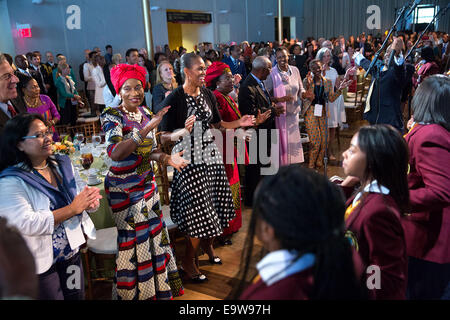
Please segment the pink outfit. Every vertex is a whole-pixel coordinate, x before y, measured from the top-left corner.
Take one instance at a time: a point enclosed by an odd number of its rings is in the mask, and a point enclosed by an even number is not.
[[[294,97],[294,101],[285,103],[278,103],[278,105],[283,106],[286,111],[285,113],[276,118],[276,127],[279,131],[279,160],[280,166],[304,162],[304,158],[299,125],[299,114],[301,109],[300,100],[301,95],[304,90],[301,76],[296,66],[289,66],[289,72],[284,72],[280,73],[278,67],[274,67],[270,75],[265,82],[266,87],[270,94],[277,98],[283,97],[287,95]]]

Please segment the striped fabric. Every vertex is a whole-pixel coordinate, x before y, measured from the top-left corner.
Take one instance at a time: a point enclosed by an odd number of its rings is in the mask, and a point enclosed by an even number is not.
[[[173,251],[171,247],[167,229],[159,205],[159,196],[149,157],[156,144],[153,134],[149,135],[139,147],[132,154],[122,161],[113,161],[105,181],[105,189],[118,230],[118,246],[119,250],[116,259],[116,269],[115,282],[113,288],[113,298],[128,300],[144,300],[171,299],[184,293],[181,280],[179,276]],[[141,123],[131,121],[118,109],[106,108],[101,117],[102,128],[106,136],[109,157],[119,142],[130,138],[134,131],[138,131],[147,125],[152,116],[151,112],[141,106],[140,110],[144,115]]]

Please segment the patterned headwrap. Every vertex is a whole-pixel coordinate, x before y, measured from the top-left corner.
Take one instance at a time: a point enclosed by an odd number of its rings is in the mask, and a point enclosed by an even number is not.
[[[130,79],[136,79],[141,81],[143,86],[146,87],[146,69],[136,64],[134,65],[123,64],[119,64],[111,70],[111,81],[117,93],[119,93],[120,89],[124,82]]]
[[[221,76],[223,74],[227,72],[231,72],[230,67],[226,64],[222,62],[218,61],[211,63],[206,72],[205,81],[207,87],[210,87],[214,79]]]

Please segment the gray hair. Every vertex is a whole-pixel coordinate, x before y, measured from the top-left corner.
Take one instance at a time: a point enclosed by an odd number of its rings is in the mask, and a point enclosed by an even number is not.
[[[263,56],[258,56],[253,60],[252,65],[252,69],[255,70],[261,70],[268,67],[271,62],[267,57]]]
[[[318,51],[316,55],[316,59],[320,60],[322,63],[323,57],[325,54],[325,53],[329,52],[331,56],[331,50],[327,48],[324,47],[322,48]]]
[[[329,44],[332,48],[333,46],[333,45],[331,41],[330,40],[326,40],[322,42],[321,47],[323,48],[328,46]]]
[[[0,64],[4,62],[5,61],[7,61],[6,57],[1,51],[0,54]]]

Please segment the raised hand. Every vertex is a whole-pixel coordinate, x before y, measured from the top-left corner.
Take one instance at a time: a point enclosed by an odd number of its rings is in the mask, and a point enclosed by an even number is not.
[[[258,112],[256,119],[256,126],[257,126],[267,121],[267,120],[271,115],[271,111],[270,109],[268,110],[262,114],[261,113],[259,109]]]
[[[192,131],[194,124],[196,120],[196,116],[194,115],[192,115],[186,119],[185,124],[185,129],[186,129],[190,132]]]
[[[100,194],[100,189],[94,187],[90,187],[86,186],[74,199],[70,205],[71,208],[75,215],[78,214],[82,213],[83,211],[88,209],[96,205],[98,200],[102,199],[102,196]]]
[[[342,90],[348,87],[353,81],[353,79],[344,80],[346,79],[344,79],[340,84],[338,89],[341,90]]]
[[[345,75],[344,79],[349,79],[354,76],[355,76],[357,71],[357,67],[355,66],[353,67],[348,69]]]
[[[171,166],[177,170],[177,171],[181,172],[181,170],[185,168],[189,163],[190,162],[182,157],[184,150],[182,151],[174,154],[170,156],[167,164]]]
[[[282,106],[276,106],[274,107],[275,109],[275,114],[277,117],[286,112],[285,108]]]
[[[171,106],[167,106],[162,109],[154,116],[152,118],[148,125],[147,124],[146,128],[150,127],[150,131],[157,127],[159,125],[163,118],[166,113],[167,113]]]
[[[255,117],[252,115],[244,115],[239,119],[239,123],[240,127],[250,127],[255,125],[256,121]]]

